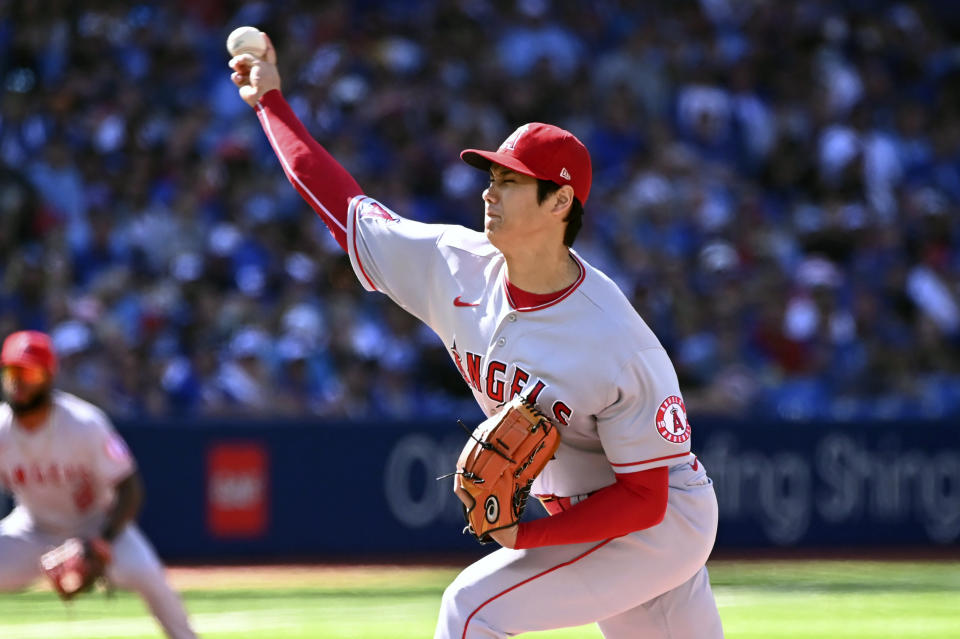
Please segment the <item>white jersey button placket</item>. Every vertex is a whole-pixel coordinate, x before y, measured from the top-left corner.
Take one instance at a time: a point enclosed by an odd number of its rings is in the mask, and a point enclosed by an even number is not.
[[[509,332],[509,325],[517,322],[517,313],[509,313],[508,315],[502,316],[497,327],[497,329],[494,335],[501,334],[505,332]],[[503,335],[496,340],[496,346],[501,347],[505,346],[507,340]]]

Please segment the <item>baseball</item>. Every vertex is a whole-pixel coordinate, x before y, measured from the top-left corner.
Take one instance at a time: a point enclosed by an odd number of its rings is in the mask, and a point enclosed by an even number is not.
[[[233,56],[248,53],[258,58],[262,58],[266,54],[267,46],[267,42],[264,34],[256,28],[251,26],[242,26],[232,31],[227,38],[226,45],[228,52]]]

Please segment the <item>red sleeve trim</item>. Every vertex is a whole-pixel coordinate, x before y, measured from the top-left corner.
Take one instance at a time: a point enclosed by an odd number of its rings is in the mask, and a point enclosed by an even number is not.
[[[516,548],[520,549],[552,545],[592,542],[621,536],[657,525],[662,521],[666,512],[669,490],[669,468],[662,466],[638,472],[617,474],[615,483],[596,492],[588,498],[553,516],[519,524]]]
[[[356,243],[356,239],[358,215],[359,209],[364,200],[368,199],[367,196],[361,196],[354,199],[350,202],[348,216],[348,228],[347,239],[349,243],[349,247],[347,251],[352,261],[356,266],[355,270],[358,271],[363,278],[363,282],[368,290],[376,292],[378,289],[364,267]]]

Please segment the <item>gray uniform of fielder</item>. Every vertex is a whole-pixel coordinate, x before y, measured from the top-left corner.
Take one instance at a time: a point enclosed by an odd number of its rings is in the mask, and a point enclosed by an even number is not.
[[[39,560],[42,554],[72,537],[90,538],[99,535],[114,497],[114,486],[135,470],[135,462],[127,447],[104,413],[91,404],[65,392],[54,391],[52,408],[46,424],[31,432],[18,427],[8,404],[0,404],[0,488],[12,493],[16,502],[14,510],[0,522],[0,591],[17,590],[28,586],[41,575]],[[107,577],[115,586],[139,593],[168,636],[174,639],[195,639],[180,598],[167,583],[164,569],[151,545],[136,525],[128,524],[112,543],[112,559],[107,568]]]

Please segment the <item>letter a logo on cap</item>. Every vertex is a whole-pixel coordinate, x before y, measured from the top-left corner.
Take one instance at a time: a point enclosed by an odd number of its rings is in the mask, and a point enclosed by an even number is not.
[[[525,124],[517,128],[503,143],[500,148],[501,152],[505,150],[514,150],[519,139],[528,129],[529,125]]]

